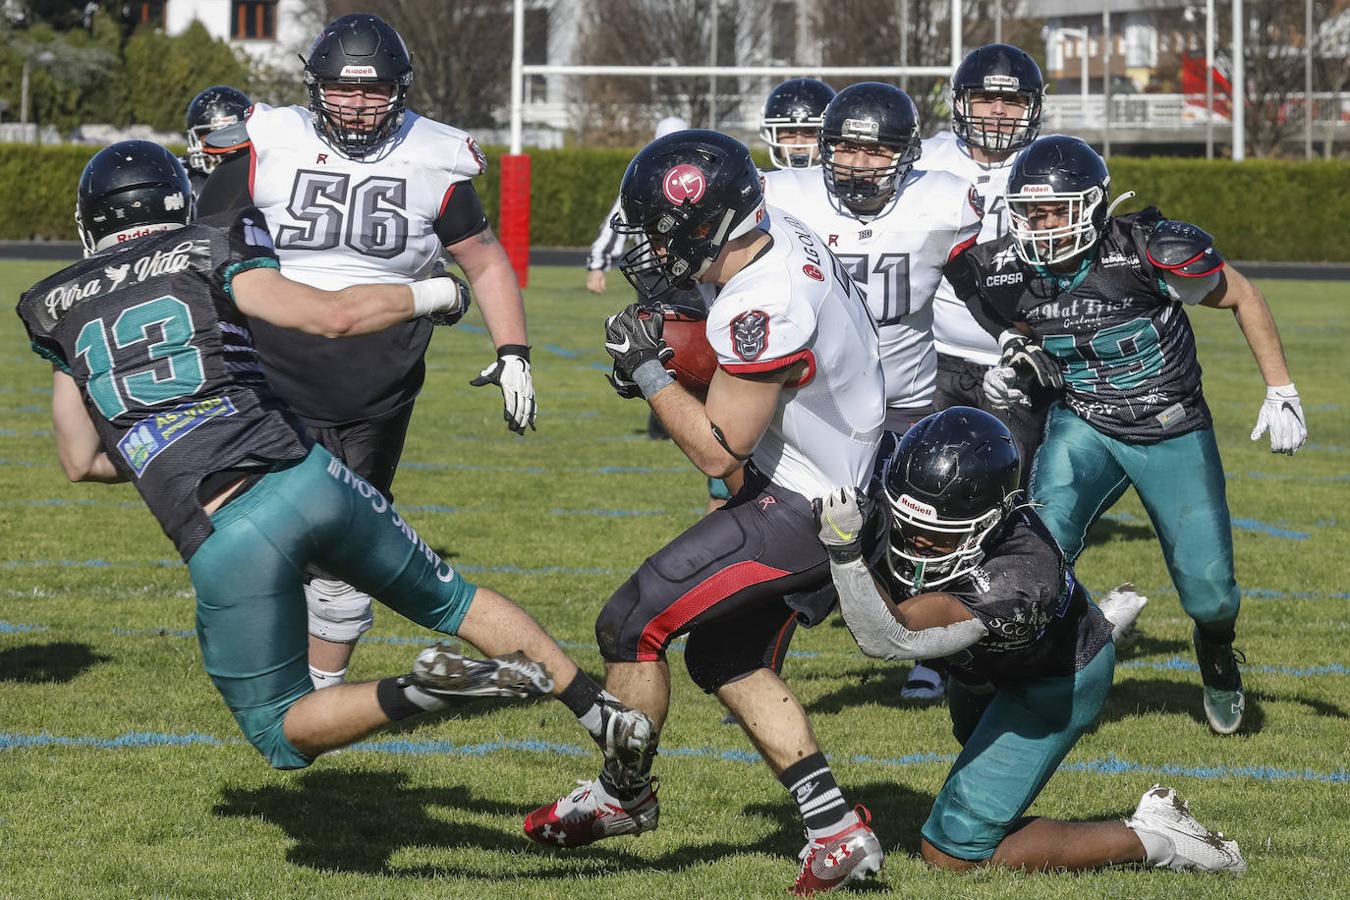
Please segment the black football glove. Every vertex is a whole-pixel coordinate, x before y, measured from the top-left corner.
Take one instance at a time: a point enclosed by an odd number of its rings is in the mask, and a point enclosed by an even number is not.
[[[1043,387],[1053,390],[1061,390],[1065,384],[1059,361],[1032,339],[1019,333],[1006,333],[1002,341],[1003,350],[998,365],[1011,367],[1029,385],[1033,379]]]
[[[452,326],[462,319],[471,306],[471,294],[469,286],[464,280],[455,275],[438,263],[430,278],[449,278],[454,282],[459,293],[461,301],[457,309],[439,310],[428,314],[426,318],[435,326]]]
[[[625,381],[632,381],[633,373],[645,362],[657,360],[663,363],[674,356],[674,350],[667,346],[662,337],[663,319],[659,313],[635,303],[605,320],[605,349],[613,359],[615,373],[622,376]]]
[[[621,399],[643,399],[643,393],[636,382],[628,378],[620,371],[616,362],[611,373],[607,373],[605,376],[611,386]]]

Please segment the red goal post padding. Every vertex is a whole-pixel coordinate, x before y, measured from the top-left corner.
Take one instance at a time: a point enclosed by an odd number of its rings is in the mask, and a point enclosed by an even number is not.
[[[528,280],[530,225],[531,159],[527,154],[507,154],[500,158],[501,165],[499,219],[499,238],[509,258],[521,288],[526,288]]]

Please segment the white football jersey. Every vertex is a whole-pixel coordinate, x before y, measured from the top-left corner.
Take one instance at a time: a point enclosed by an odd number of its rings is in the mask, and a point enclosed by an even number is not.
[[[771,371],[805,360],[807,368],[801,380],[784,387],[775,416],[751,457],[755,467],[777,484],[813,499],[841,486],[864,486],[870,478],[882,431],[885,392],[877,332],[857,286],[809,228],[782,210],[768,209],[772,248],[727,281],[711,302],[706,327],[708,340],[719,356],[719,365],[734,375]]]
[[[255,104],[246,124],[255,163],[249,184],[254,204],[265,214],[285,276],[326,290],[339,289],[355,283],[408,283],[420,279],[442,255],[442,244],[433,227],[456,185],[482,173],[486,160],[467,133],[409,111],[385,151],[365,160],[349,159],[333,149],[317,132],[312,111],[300,106],[277,108]]]
[[[1005,201],[1008,181],[1016,153],[1001,163],[989,165],[975,161],[961,140],[948,130],[923,141],[922,162],[928,168],[951,172],[972,184],[981,199],[984,212],[983,222],[977,241],[982,243],[996,239],[1006,233],[1009,226]],[[934,338],[938,352],[984,365],[994,365],[1001,354],[996,340],[975,321],[964,303],[959,300],[949,282],[943,277],[934,302]]]
[[[766,201],[787,211],[818,233],[858,283],[865,286],[868,306],[879,329],[888,407],[899,408],[926,407],[933,399],[937,359],[932,336],[933,316],[932,301],[941,278],[941,269],[956,246],[975,237],[981,223],[969,183],[947,172],[912,170],[901,183],[897,198],[877,217],[865,222],[838,205],[825,186],[822,169],[780,170],[764,175]]]

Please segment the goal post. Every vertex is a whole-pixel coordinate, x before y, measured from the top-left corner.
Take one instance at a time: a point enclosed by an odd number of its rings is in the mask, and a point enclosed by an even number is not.
[[[502,157],[499,230],[502,242],[522,287],[527,286],[529,249],[531,158],[523,152],[524,78],[533,75],[556,75],[582,77],[655,77],[676,75],[709,78],[750,76],[788,78],[792,77],[855,78],[949,77],[962,59],[961,0],[951,0],[951,52],[949,66],[831,66],[809,65],[735,66],[663,65],[659,66],[524,64],[524,0],[513,0],[513,39],[509,155]]]

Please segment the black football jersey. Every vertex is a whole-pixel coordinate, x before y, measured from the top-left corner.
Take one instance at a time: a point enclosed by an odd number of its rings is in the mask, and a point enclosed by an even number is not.
[[[953,677],[965,683],[1001,686],[1035,678],[1071,675],[1085,666],[1111,639],[1111,627],[1079,583],[1049,531],[1031,507],[1016,509],[987,541],[985,558],[969,573],[931,590],[954,594],[987,629],[987,635],[976,644],[945,659]],[[870,570],[886,584],[892,600],[898,603],[915,592],[894,578],[887,560],[890,515],[872,515],[864,550]],[[874,496],[874,509],[884,509],[885,496]]]
[[[1061,360],[1065,381],[1064,401],[1075,413],[1105,434],[1132,443],[1150,443],[1212,426],[1212,419],[1203,395],[1193,332],[1182,303],[1172,299],[1159,272],[1149,263],[1144,244],[1162,217],[1156,208],[1109,220],[1102,238],[1078,272],[1062,277],[1023,263],[1017,256],[1010,235],[971,247],[946,265],[944,273],[977,320],[996,336],[1016,322],[1027,323],[1046,351]]]
[[[236,273],[258,266],[278,266],[263,217],[255,210],[245,210],[112,247],[50,276],[24,293],[18,307],[35,351],[72,376],[79,386],[109,458],[136,486],[185,561],[213,530],[196,494],[203,479],[215,472],[269,468],[305,457],[309,445],[298,422],[266,385],[247,323],[230,298],[231,282]]]

